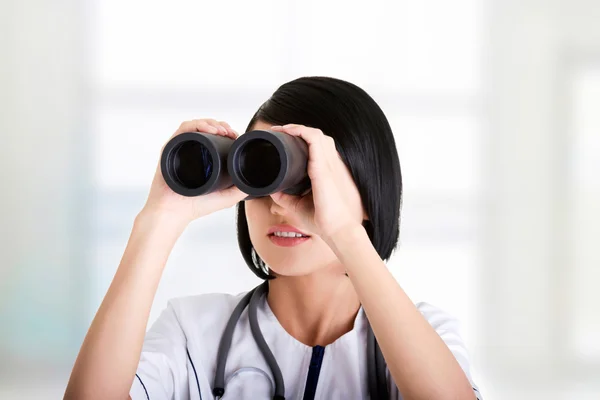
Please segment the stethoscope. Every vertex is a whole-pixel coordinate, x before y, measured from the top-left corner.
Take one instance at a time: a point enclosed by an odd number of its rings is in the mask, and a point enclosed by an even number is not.
[[[265,341],[258,324],[257,314],[258,302],[262,295],[268,292],[268,280],[261,284],[246,294],[238,304],[232,313],[221,338],[218,350],[216,371],[214,383],[213,394],[219,400],[225,393],[224,377],[227,358],[231,345],[235,327],[244,309],[248,306],[248,314],[251,331],[254,338],[270,369],[275,381],[275,392],[273,400],[285,400],[285,387],[281,371],[273,354]],[[389,398],[385,372],[386,364],[371,327],[368,324],[367,335],[367,345],[368,381],[370,400],[385,400]]]

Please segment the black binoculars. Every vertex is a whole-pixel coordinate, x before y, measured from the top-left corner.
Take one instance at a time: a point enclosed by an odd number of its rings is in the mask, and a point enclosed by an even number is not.
[[[188,132],[177,135],[166,144],[161,155],[161,171],[167,185],[176,193],[189,197],[202,195],[221,190],[234,185],[251,198],[267,196],[280,191],[293,195],[302,194],[310,188],[310,180],[307,173],[308,147],[304,139],[283,133],[267,130],[254,130],[241,135],[236,140],[214,134],[195,132]]]

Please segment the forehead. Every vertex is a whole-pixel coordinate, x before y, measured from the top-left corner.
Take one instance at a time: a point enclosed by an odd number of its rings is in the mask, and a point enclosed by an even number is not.
[[[253,130],[265,130],[269,129],[274,125],[270,123],[266,123],[262,121],[258,121],[250,128]]]

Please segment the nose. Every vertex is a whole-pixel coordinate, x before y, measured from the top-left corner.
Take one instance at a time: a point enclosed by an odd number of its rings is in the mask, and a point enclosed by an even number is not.
[[[278,204],[269,196],[270,206],[270,211],[273,215],[277,215],[284,216],[288,214],[288,209]]]

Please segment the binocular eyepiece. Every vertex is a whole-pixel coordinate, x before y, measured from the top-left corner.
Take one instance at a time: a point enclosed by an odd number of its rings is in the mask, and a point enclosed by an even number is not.
[[[281,191],[288,194],[298,195],[310,188],[310,180],[307,173],[308,149],[305,140],[284,133],[267,130],[254,130],[239,136],[236,140],[218,135],[196,132],[188,132],[177,135],[166,144],[161,155],[161,171],[166,183],[174,192],[189,197],[208,194],[234,185],[251,197],[262,197]]]

